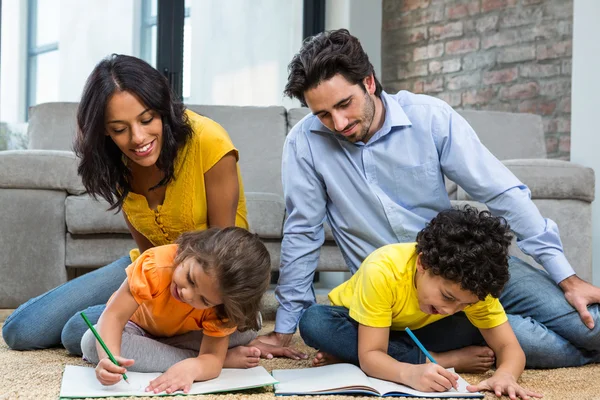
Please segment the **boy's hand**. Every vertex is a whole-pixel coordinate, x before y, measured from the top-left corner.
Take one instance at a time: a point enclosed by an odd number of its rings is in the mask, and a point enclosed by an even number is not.
[[[274,357],[285,357],[297,360],[305,359],[309,356],[292,347],[282,347],[266,343],[257,338],[249,344],[256,347],[260,350],[261,354],[260,353],[261,358],[271,359]]]
[[[524,389],[519,385],[510,373],[497,372],[491,377],[481,382],[477,385],[471,385],[467,386],[467,390],[471,392],[480,391],[493,391],[497,397],[501,397],[503,394],[507,394],[511,400],[515,400],[519,398],[526,400],[532,397],[541,398],[543,395]]]
[[[457,387],[458,376],[437,364],[429,363],[425,364],[414,365],[407,369],[406,384],[417,390],[425,392],[443,392],[448,390],[453,387]]]
[[[120,365],[120,366],[115,365],[109,358],[105,358],[101,359],[95,369],[96,376],[98,380],[101,384],[106,386],[113,385],[117,383],[123,379],[122,375],[127,372],[126,367],[130,366],[134,364],[134,359],[128,359],[117,356],[115,358]]]
[[[188,393],[198,372],[199,367],[197,358],[189,358],[175,364],[164,373],[150,382],[148,387],[144,390],[156,393],[165,392],[169,394],[181,389],[184,393]]]

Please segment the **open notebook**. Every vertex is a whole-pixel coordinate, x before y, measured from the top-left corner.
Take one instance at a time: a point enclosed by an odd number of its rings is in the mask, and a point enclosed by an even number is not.
[[[357,366],[342,363],[319,367],[300,369],[272,370],[273,378],[279,381],[274,387],[275,395],[356,394],[382,396],[408,396],[442,398],[484,398],[483,394],[479,392],[470,393],[466,389],[468,383],[463,379],[459,377],[458,384],[458,390],[452,389],[446,392],[421,392],[406,386],[387,381],[369,377]]]
[[[67,365],[64,372],[59,398],[95,398],[119,396],[165,396],[167,393],[157,394],[143,391],[150,381],[160,375],[160,373],[149,373],[127,372],[129,383],[122,381],[112,386],[103,386],[96,379],[94,368],[90,367]],[[188,395],[235,391],[271,385],[278,382],[261,366],[248,369],[223,369],[219,377],[208,381],[194,383]],[[184,395],[183,391],[174,393]]]

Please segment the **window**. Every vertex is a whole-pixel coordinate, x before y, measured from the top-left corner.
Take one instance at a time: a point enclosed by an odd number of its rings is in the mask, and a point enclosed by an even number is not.
[[[28,9],[28,37],[26,99],[26,107],[41,103],[59,100],[59,44],[59,8],[57,3],[52,0],[29,0]]]

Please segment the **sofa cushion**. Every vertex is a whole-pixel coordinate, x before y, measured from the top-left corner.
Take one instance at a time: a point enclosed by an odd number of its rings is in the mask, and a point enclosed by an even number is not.
[[[282,197],[278,195],[270,193],[246,192],[246,198],[249,224],[251,231],[258,234],[261,238],[270,239],[281,239],[285,212],[285,205]]]
[[[87,194],[76,196],[68,196],[65,201],[66,221],[67,231],[72,234],[79,235],[114,233],[128,234],[129,230],[121,213],[115,213],[115,210],[107,211],[110,206],[104,199],[100,199],[96,200]]]
[[[565,199],[580,200],[586,202],[592,202],[594,199],[595,178],[593,169],[569,162],[559,160],[538,159],[534,160],[507,160],[503,162],[531,191],[533,199]],[[468,200],[472,198],[459,186],[457,196],[457,200]]]
[[[76,132],[76,115],[78,103],[70,102],[54,102],[50,103],[39,104],[30,108],[28,130],[29,143],[28,148],[33,149],[58,150],[73,151],[73,142]]]
[[[305,107],[300,107],[302,108],[293,108],[288,110],[287,115],[287,133],[292,128],[301,120],[308,114],[310,113],[310,109],[309,109]]]
[[[284,107],[276,106],[269,107],[211,106],[188,105],[189,109],[214,120],[224,127],[229,134],[240,155],[239,163],[245,190],[249,192],[264,192],[282,195],[281,170],[281,157],[286,131],[286,111]]]
[[[124,256],[128,255],[130,250],[137,247],[137,246],[131,235],[115,234],[89,235],[73,235],[67,232],[66,241],[66,253],[65,266],[72,268],[98,268],[109,264]]]

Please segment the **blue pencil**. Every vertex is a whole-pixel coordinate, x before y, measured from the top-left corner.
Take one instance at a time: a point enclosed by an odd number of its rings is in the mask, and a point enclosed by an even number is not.
[[[406,327],[405,330],[411,338],[417,345],[429,360],[433,363],[437,364],[436,360],[435,360],[413,333],[410,329],[411,328]]]

